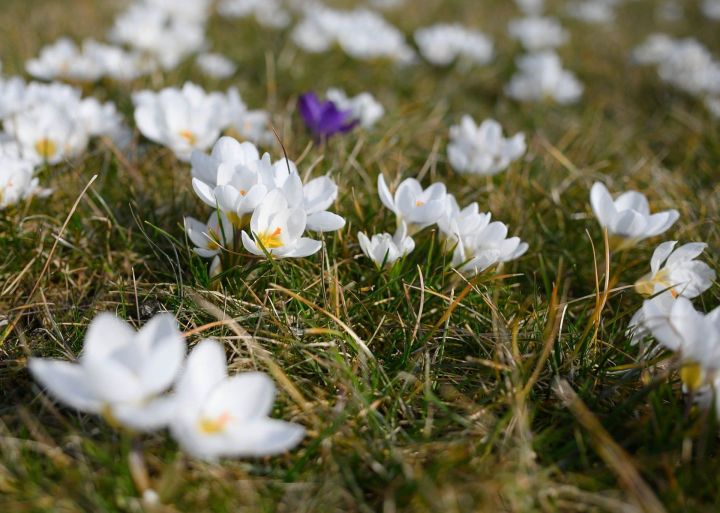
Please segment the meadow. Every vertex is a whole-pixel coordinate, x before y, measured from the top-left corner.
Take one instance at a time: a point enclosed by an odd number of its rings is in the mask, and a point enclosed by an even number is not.
[[[557,53],[585,87],[577,104],[521,103],[504,93],[522,49],[507,34],[507,21],[522,15],[511,0],[413,0],[382,15],[410,38],[414,30],[443,20],[479,28],[495,42],[494,60],[483,66],[433,66],[423,60],[404,67],[383,59],[355,60],[336,47],[318,55],[302,51],[289,39],[289,29],[267,29],[252,19],[208,18],[207,40],[238,66],[231,78],[215,79],[200,72],[191,60],[123,83],[106,79],[78,85],[85,95],[113,101],[134,132],[129,149],[123,151],[106,138],[95,139],[81,155],[39,167],[41,185],[53,189],[51,196],[30,198],[0,212],[0,511],[447,512],[712,512],[720,510],[718,417],[714,407],[702,408],[683,389],[680,361],[671,351],[644,352],[627,333],[629,321],[644,302],[632,285],[649,271],[652,252],[664,240],[708,243],[700,260],[720,269],[719,123],[699,100],[661,81],[653,69],[632,64],[630,52],[653,32],[696,38],[720,57],[719,22],[704,18],[696,1],[684,2],[680,20],[657,17],[658,1],[631,0],[619,4],[611,24],[587,24],[563,15],[563,2],[547,0],[547,11],[560,17],[571,38]],[[275,456],[204,461],[186,455],[164,431],[137,435],[53,401],[27,371],[30,356],[74,360],[81,352],[87,327],[98,312],[112,312],[138,329],[160,311],[174,314],[190,348],[207,337],[223,343],[231,373],[258,370],[269,373],[279,390],[271,416],[303,425],[307,435],[295,449]],[[324,243],[320,252],[303,259],[257,258],[241,248],[230,254],[219,274],[211,276],[207,261],[196,255],[183,227],[184,215],[205,219],[209,211],[192,192],[190,164],[141,135],[134,124],[132,92],[181,85],[188,80],[210,91],[236,86],[247,104],[269,110],[277,142],[268,149],[274,161],[286,154],[304,177],[330,175],[340,190],[331,210],[346,219],[343,229],[313,236]],[[415,236],[415,250],[388,268],[378,268],[362,254],[356,233],[393,232],[396,220],[377,195],[379,173],[394,189],[403,178],[444,183],[462,205],[475,201],[530,246],[525,255],[472,276],[457,271],[434,226]],[[4,0],[0,15],[0,59],[3,76],[26,75],[25,62],[59,37],[104,39],[124,2],[81,0]],[[505,171],[492,177],[457,173],[447,161],[448,129],[466,115],[499,120],[507,134],[525,133],[528,151]],[[668,232],[616,254],[590,208],[590,189],[599,180],[614,194],[633,189],[647,195],[654,212],[674,208],[681,216]],[[299,95],[332,87],[373,94],[386,112],[372,129],[352,130],[316,145],[297,112]],[[707,313],[720,304],[716,283],[693,302]],[[158,501],[142,500],[146,488],[157,492]]]

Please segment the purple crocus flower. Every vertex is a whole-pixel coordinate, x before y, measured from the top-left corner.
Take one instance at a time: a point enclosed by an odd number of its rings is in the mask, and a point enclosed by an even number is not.
[[[350,131],[357,125],[359,120],[352,118],[352,112],[348,110],[340,110],[331,100],[321,101],[314,92],[309,92],[300,96],[298,103],[298,110],[305,124],[317,140],[324,140],[337,133],[345,133]]]

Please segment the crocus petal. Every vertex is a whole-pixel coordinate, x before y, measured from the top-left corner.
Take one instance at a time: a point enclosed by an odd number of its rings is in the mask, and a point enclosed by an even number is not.
[[[668,257],[672,252],[677,242],[678,241],[668,241],[659,245],[655,250],[651,258],[651,262],[650,267],[653,274],[657,272]]]
[[[377,182],[378,192],[379,196],[384,206],[393,212],[397,214],[397,212],[394,199],[388,187],[387,186],[383,175],[379,173],[378,178],[378,184]]]
[[[683,262],[686,262],[694,259],[700,255],[707,248],[707,244],[703,243],[688,243],[675,250],[669,257],[666,263],[667,267],[673,267]]]
[[[262,419],[247,423],[233,425],[229,434],[233,443],[229,450],[229,455],[254,457],[269,456],[283,453],[297,446],[305,436],[305,430],[301,425],[274,419]]]
[[[183,399],[183,403],[187,400],[199,404],[206,399],[213,388],[227,377],[226,358],[223,348],[217,341],[206,339],[198,343],[187,358],[185,367],[176,387],[176,394]]]
[[[312,239],[303,237],[298,240],[295,246],[291,252],[287,254],[287,256],[297,258],[306,257],[316,253],[322,248],[322,242]]]
[[[96,316],[91,322],[88,328],[85,338],[84,348],[80,359],[83,364],[86,362],[91,365],[96,361],[101,361],[107,359],[111,353],[128,344],[132,343],[135,336],[135,332],[129,324],[112,314],[104,312]]]
[[[145,432],[155,431],[168,425],[177,411],[177,399],[173,396],[155,398],[149,402],[137,405],[130,403],[119,403],[112,406],[112,414],[116,420],[125,426],[138,431]]]
[[[48,393],[64,404],[81,411],[89,413],[99,413],[102,408],[102,402],[95,394],[89,383],[81,365],[63,361],[35,358],[31,358],[28,363],[29,369],[34,378],[45,388]]]
[[[602,227],[609,227],[616,212],[613,200],[606,187],[601,182],[597,182],[592,186],[591,193],[591,204],[594,212],[599,222]]]
[[[147,346],[148,350],[146,360],[138,371],[138,375],[142,385],[147,393],[156,394],[164,391],[171,386],[181,369],[185,356],[186,344],[178,328],[178,324],[173,315],[169,314],[160,314],[152,318],[137,334],[136,343]]]
[[[327,232],[339,230],[345,226],[345,219],[339,215],[326,211],[314,213],[308,216],[307,219],[306,229],[319,232]]]
[[[248,372],[233,376],[225,380],[215,387],[205,403],[202,411],[203,415],[209,418],[214,418],[228,413],[233,422],[244,422],[263,418],[270,414],[275,398],[275,384],[266,374],[259,372]]]

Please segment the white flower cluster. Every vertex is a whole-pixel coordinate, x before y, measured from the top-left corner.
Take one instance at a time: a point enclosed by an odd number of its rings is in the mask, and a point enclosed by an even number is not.
[[[180,89],[172,87],[165,88],[158,92],[147,90],[139,91],[132,96],[135,107],[135,120],[139,130],[147,138],[172,150],[178,159],[189,162],[193,150],[207,151],[218,139],[223,129],[241,138],[263,145],[272,144],[273,136],[269,126],[269,114],[261,110],[248,110],[236,88],[231,88],[225,93],[214,92],[208,93],[195,84],[187,83]]]
[[[287,27],[291,21],[291,15],[284,7],[280,0],[221,0],[218,6],[218,11],[220,15],[231,18],[254,17],[259,24],[264,27],[279,29]]]
[[[559,56],[550,50],[521,56],[517,61],[518,71],[512,78],[506,89],[506,94],[516,100],[526,102],[554,101],[560,104],[572,104],[579,100],[583,92],[583,86],[572,72],[563,69]]]
[[[510,37],[520,42],[526,51],[532,52],[550,49],[561,46],[567,42],[569,38],[569,34],[560,24],[555,18],[547,17],[528,17],[511,20],[508,26],[508,32]]]
[[[370,92],[363,92],[353,97],[349,97],[344,90],[337,88],[331,88],[326,91],[326,98],[334,103],[339,110],[350,112],[351,119],[356,121],[362,128],[369,128],[373,126],[382,118],[385,113],[384,107],[375,98]]]
[[[123,48],[98,42],[92,39],[83,40],[81,48],[68,38],[64,37],[59,39],[54,43],[43,48],[37,58],[29,60],[26,64],[26,69],[29,74],[39,79],[46,80],[66,80],[80,82],[93,82],[105,77],[120,81],[127,81],[132,80],[153,70],[154,66],[152,61],[146,59],[137,51],[127,51]]]
[[[621,0],[575,0],[568,3],[567,8],[568,15],[583,22],[594,24],[607,24],[612,23],[615,19],[615,6]]]
[[[493,119],[486,119],[478,126],[470,116],[464,115],[460,124],[450,127],[450,143],[447,150],[449,162],[455,171],[462,174],[495,175],[505,170],[514,161],[518,160],[526,151],[525,137],[523,133],[519,133],[510,138],[503,137],[503,130],[501,125]]]
[[[376,235],[369,239],[362,231],[358,236],[363,253],[379,267],[392,266],[397,260],[413,251],[415,243],[411,236],[427,227],[437,225],[443,240],[445,250],[452,252],[452,265],[465,275],[476,275],[497,264],[520,258],[529,247],[517,237],[507,237],[508,227],[501,222],[491,222],[491,213],[480,213],[478,203],[473,203],[462,209],[453,195],[448,193],[444,184],[436,182],[424,190],[416,179],[408,178],[401,182],[393,194],[388,187],[382,174],[378,175],[378,192],[383,205],[396,215],[397,229],[394,235],[384,233]]]
[[[720,64],[702,44],[693,38],[674,39],[664,34],[651,34],[645,42],[634,49],[632,53],[633,60],[638,63],[657,66],[657,71],[661,80],[683,91],[704,101],[710,112],[716,116],[720,115],[720,111],[715,108],[720,102]]]
[[[346,11],[337,10],[317,5],[313,5],[305,10],[303,19],[292,30],[292,40],[306,52],[317,53],[328,51],[335,43],[348,55],[359,60],[368,60],[378,58],[385,58],[402,63],[409,63],[415,60],[415,53],[407,43],[402,33],[375,11],[362,8]]]
[[[192,155],[192,187],[203,202],[214,209],[207,224],[192,218],[186,218],[186,230],[190,239],[196,246],[195,253],[206,258],[213,258],[212,269],[217,273],[221,268],[219,255],[222,249],[230,250],[239,246],[235,236],[235,230],[247,230],[240,233],[242,244],[246,250],[257,256],[274,258],[303,257],[316,253],[323,246],[320,241],[303,236],[305,231],[326,232],[340,230],[345,224],[344,218],[328,211],[338,195],[338,187],[327,175],[303,183],[294,162],[283,159],[273,163],[269,154],[260,155],[256,147],[248,142],[241,143],[229,137],[223,137],[215,145],[210,156],[195,150]]]
[[[720,20],[720,0],[703,0],[701,4],[701,11],[704,16],[709,19],[715,21]]]
[[[650,272],[636,281],[635,290],[640,294],[649,298],[631,319],[627,332],[633,345],[652,336],[663,348],[677,353],[682,367],[681,376],[687,389],[705,398],[720,385],[720,307],[706,316],[695,309],[690,301],[709,289],[716,279],[716,272],[706,263],[696,260],[708,246],[704,243],[694,242],[677,247],[677,241],[666,241],[657,246],[650,260]],[[606,229],[611,237],[611,248],[619,250],[630,247],[647,238],[658,236],[667,231],[679,218],[679,214],[675,209],[651,214],[646,196],[634,191],[628,191],[613,200],[605,186],[598,182],[592,186],[590,199],[592,208],[602,227]]]
[[[206,41],[205,26],[210,9],[210,0],[135,0],[127,9],[116,18],[109,34],[110,41],[129,46],[166,70],[174,68],[187,56],[204,48]]]
[[[415,30],[414,37],[422,56],[430,63],[441,66],[448,65],[459,59],[474,64],[484,65],[491,61],[494,54],[493,43],[491,39],[481,32],[464,27],[459,24],[437,24],[432,26]]]
[[[517,1],[518,5],[527,14],[526,18],[512,20],[507,27],[511,38],[518,40],[528,53],[517,58],[516,63],[518,69],[505,88],[505,94],[514,99],[523,102],[538,102],[551,101],[561,104],[575,104],[583,94],[583,86],[573,73],[563,68],[560,58],[553,49],[566,43],[569,37],[567,33],[556,19],[540,16],[544,7],[544,1]]]
[[[32,357],[28,366],[33,375],[54,398],[80,411],[104,416],[108,422],[141,432],[156,431],[167,427],[183,449],[192,456],[210,461],[223,457],[264,456],[282,453],[294,447],[304,438],[305,430],[300,425],[270,418],[275,395],[275,384],[265,373],[249,372],[228,376],[225,350],[220,343],[209,339],[199,342],[186,359],[186,344],[174,318],[169,314],[158,314],[137,333],[125,322],[111,314],[105,313],[97,316],[89,325],[79,363]]]
[[[35,176],[35,171],[40,165],[47,164],[53,165],[81,154],[86,148],[91,137],[106,136],[114,140],[117,145],[122,146],[129,142],[130,134],[113,102],[101,103],[93,97],[83,98],[80,89],[57,83],[46,84],[34,82],[27,83],[20,77],[0,78],[0,168],[3,172],[0,181],[0,208],[4,208],[33,195],[46,196],[51,191],[38,188],[38,180]]]

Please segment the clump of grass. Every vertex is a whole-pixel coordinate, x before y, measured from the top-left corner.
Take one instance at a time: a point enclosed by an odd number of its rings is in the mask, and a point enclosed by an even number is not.
[[[645,1],[626,4],[612,35],[568,23],[574,43],[561,51],[566,63],[587,85],[586,95],[577,107],[520,106],[502,96],[502,86],[512,72],[513,45],[501,33],[512,12],[506,2],[421,2],[394,20],[407,32],[446,11],[495,34],[499,55],[494,65],[468,73],[418,66],[399,72],[386,63],[354,63],[337,51],[320,57],[302,54],[280,33],[263,31],[252,23],[212,19],[209,35],[216,48],[242,63],[238,79],[212,84],[188,64],[166,75],[167,85],[191,79],[213,89],[236,84],[251,104],[269,104],[286,150],[302,170],[332,174],[342,190],[335,209],[349,219],[345,230],[325,236],[326,250],[313,258],[274,265],[245,257],[216,280],[208,277],[206,263],[191,253],[181,227],[182,216],[202,212],[190,188],[189,169],[165,150],[141,143],[134,158],[121,158],[101,141],[79,160],[43,171],[55,195],[4,212],[0,218],[0,497],[1,511],[138,511],[141,507],[126,461],[131,441],[94,419],[54,406],[31,381],[26,370],[27,355],[69,358],[78,353],[87,323],[99,311],[112,311],[139,326],[160,309],[175,313],[191,344],[206,336],[225,343],[233,370],[279,369],[284,377],[276,414],[307,426],[310,435],[300,449],[286,456],[211,465],[185,459],[162,433],[144,439],[149,475],[169,511],[625,511],[717,511],[718,428],[715,412],[696,410],[686,401],[670,359],[642,363],[624,331],[641,301],[627,285],[646,272],[652,245],[644,245],[609,263],[613,281],[601,314],[596,311],[606,272],[602,233],[589,213],[588,190],[599,177],[615,190],[634,188],[647,192],[656,205],[679,208],[682,218],[670,236],[682,241],[706,241],[712,249],[703,258],[718,269],[720,197],[716,178],[720,155],[716,126],[695,102],[667,89],[651,74],[627,66],[627,52],[652,26]],[[381,171],[389,180],[409,176],[444,181],[462,202],[478,201],[531,245],[523,259],[470,282],[452,271],[432,232],[423,237],[417,250],[390,273],[381,273],[359,255],[355,232],[388,230],[394,222],[375,196],[375,178]],[[57,35],[101,35],[113,13],[107,6],[76,0],[64,2],[61,10],[52,2],[7,0],[0,17],[5,73],[21,70],[22,62]],[[465,113],[499,118],[509,131],[529,134],[529,154],[508,172],[489,180],[456,176],[446,162],[447,127]],[[389,112],[378,128],[312,147],[293,112],[297,93],[336,85],[375,93]],[[129,87],[104,83],[95,94],[114,99],[130,117]],[[692,16],[676,31],[704,38],[715,29]],[[719,304],[717,286],[700,298],[706,310]]]

